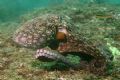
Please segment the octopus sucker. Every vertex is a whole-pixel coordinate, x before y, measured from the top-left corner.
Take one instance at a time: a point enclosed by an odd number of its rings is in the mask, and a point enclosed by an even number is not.
[[[78,38],[79,35],[77,33],[75,36],[67,23],[61,16],[53,14],[47,14],[31,20],[22,25],[21,26],[14,34],[12,39],[13,39],[14,42],[21,46],[23,46],[27,48],[36,49],[37,49],[36,53],[35,54],[35,58],[40,60],[43,61],[60,61],[71,67],[78,69],[82,67],[83,68],[88,70],[93,73],[101,75],[105,73],[106,72],[107,64],[112,60],[111,58],[111,54],[108,49],[100,45],[101,46],[98,46],[94,44],[88,43],[91,41],[87,41],[81,38]],[[66,57],[69,53],[70,54],[78,56],[83,59],[81,61],[79,64],[75,64],[68,60]],[[49,47],[49,49],[46,49],[46,47]],[[98,72],[100,73],[97,73]]]

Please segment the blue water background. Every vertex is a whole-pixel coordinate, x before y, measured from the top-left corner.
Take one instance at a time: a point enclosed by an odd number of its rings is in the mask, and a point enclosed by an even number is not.
[[[54,5],[55,6],[59,4],[63,3],[63,0],[0,0],[0,21],[4,21],[13,20],[20,16],[21,15],[26,13],[36,8],[39,8],[53,6]]]
[[[14,20],[18,18],[19,16],[24,14],[35,9],[35,8],[39,8],[52,6],[56,7],[54,6],[62,4],[66,1],[71,2],[71,3],[77,1],[75,0],[0,0],[0,21],[5,21]],[[120,4],[120,0],[76,0],[80,3],[84,2],[82,3],[84,4],[94,1],[96,2],[96,4],[102,3],[115,4],[119,5]]]

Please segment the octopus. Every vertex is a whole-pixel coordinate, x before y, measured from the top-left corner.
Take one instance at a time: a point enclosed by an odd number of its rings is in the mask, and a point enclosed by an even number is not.
[[[106,73],[108,63],[112,60],[113,56],[112,56],[110,51],[105,47],[101,45],[98,45],[90,44],[86,41],[82,40],[84,39],[77,38],[77,36],[72,34],[71,30],[67,29],[69,28],[67,22],[60,16],[53,14],[46,14],[46,15],[33,19],[25,23],[14,33],[13,38],[12,38],[14,42],[21,46],[25,46],[24,47],[36,49],[35,58],[40,60],[43,61],[60,61],[64,63],[70,67],[74,69],[85,69],[95,74],[102,75]],[[79,57],[82,59],[79,64],[76,64],[67,59],[66,57],[68,54],[80,56]]]

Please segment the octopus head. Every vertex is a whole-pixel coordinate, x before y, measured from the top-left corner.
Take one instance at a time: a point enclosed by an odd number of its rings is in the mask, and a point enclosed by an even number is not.
[[[21,46],[27,47],[30,48],[28,47],[33,48],[40,48],[45,46],[46,42],[46,37],[43,33],[42,35],[40,34],[33,33],[31,34],[27,32],[24,32],[20,31],[16,33],[15,33],[12,39],[13,39],[14,42]]]

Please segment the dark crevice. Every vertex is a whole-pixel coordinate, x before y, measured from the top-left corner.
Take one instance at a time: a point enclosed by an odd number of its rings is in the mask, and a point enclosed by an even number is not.
[[[80,52],[62,52],[64,53],[60,53],[63,54],[65,56],[67,56],[69,54],[73,55],[78,56],[82,59],[81,60],[89,62],[94,59],[94,57],[90,55]]]

